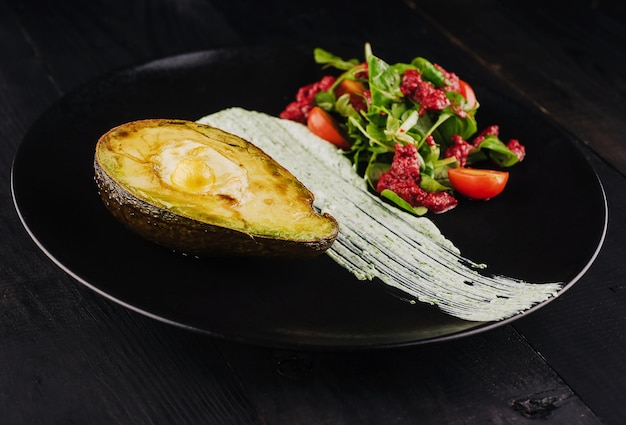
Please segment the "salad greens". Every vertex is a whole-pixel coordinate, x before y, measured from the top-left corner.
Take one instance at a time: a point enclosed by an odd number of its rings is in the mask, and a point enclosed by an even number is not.
[[[430,194],[445,193],[448,197],[445,202],[454,202],[448,209],[456,205],[447,170],[452,168],[469,166],[489,159],[499,167],[510,167],[523,159],[525,151],[516,139],[506,144],[499,139],[497,126],[491,126],[479,134],[475,116],[479,106],[471,87],[452,73],[422,57],[416,57],[409,63],[388,63],[374,55],[370,45],[365,44],[365,62],[354,59],[346,60],[320,48],[314,49],[314,61],[325,69],[334,69],[340,72],[329,81],[312,88],[314,95],[308,99],[298,98],[300,111],[307,113],[307,109],[317,106],[332,114],[352,146],[345,152],[373,189],[398,206],[415,214],[421,215],[433,209],[431,203],[424,201]],[[414,181],[425,194],[416,201],[409,199],[393,186],[377,187],[382,175],[391,169],[397,149],[410,145],[416,149],[419,163],[419,176]],[[303,117],[290,116],[287,110],[280,117],[303,121]]]

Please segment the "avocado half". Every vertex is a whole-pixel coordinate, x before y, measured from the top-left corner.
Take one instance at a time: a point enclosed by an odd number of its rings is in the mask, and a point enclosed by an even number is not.
[[[130,122],[111,129],[98,140],[94,160],[95,180],[104,204],[117,220],[142,237],[172,250],[195,256],[255,256],[304,258],[319,255],[331,246],[338,234],[338,224],[331,215],[318,213],[313,206],[314,196],[300,181],[263,151],[244,139],[216,128],[187,120],[149,119]]]

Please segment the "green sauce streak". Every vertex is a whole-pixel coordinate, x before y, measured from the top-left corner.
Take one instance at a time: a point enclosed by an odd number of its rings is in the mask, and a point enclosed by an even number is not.
[[[387,204],[377,197],[368,192],[365,182],[353,169],[349,159],[340,154],[334,146],[310,133],[306,126],[260,113],[239,108],[231,108],[202,118],[198,121],[241,136],[259,147],[288,169],[316,195],[315,206],[333,215],[340,224],[339,237],[326,254],[360,280],[369,280],[376,278],[420,301],[436,305],[443,311],[458,318],[473,321],[498,321],[514,315],[556,295],[562,286],[561,282],[535,284],[503,276],[487,276],[478,272],[486,265],[473,262],[463,257],[453,243],[444,237],[432,221],[424,217],[416,217]]]

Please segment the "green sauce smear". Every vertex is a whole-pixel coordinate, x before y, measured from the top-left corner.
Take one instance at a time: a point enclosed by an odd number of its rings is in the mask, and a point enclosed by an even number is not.
[[[419,301],[435,305],[443,312],[468,321],[499,321],[515,315],[556,295],[562,287],[561,282],[531,283],[505,276],[490,276],[480,272],[487,266],[463,257],[451,241],[445,238],[433,222],[426,217],[413,216],[369,193],[366,181],[354,171],[350,160],[340,153],[334,146],[312,134],[304,125],[265,114],[240,108],[231,108],[201,118],[199,122],[217,127],[242,137],[259,147],[294,174],[315,196],[315,207],[333,215],[340,224],[339,237],[326,254],[360,280],[371,280],[375,278]]]

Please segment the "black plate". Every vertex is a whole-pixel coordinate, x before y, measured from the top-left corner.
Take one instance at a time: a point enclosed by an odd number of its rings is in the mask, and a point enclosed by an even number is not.
[[[163,59],[106,76],[64,97],[37,121],[20,145],[12,171],[13,198],[22,221],[37,245],[63,270],[97,292],[132,309],[165,322],[217,336],[267,346],[335,349],[397,346],[445,340],[492,328],[535,310],[539,305],[507,321],[482,323],[459,320],[424,304],[412,305],[392,295],[381,285],[357,281],[325,256],[310,261],[200,260],[178,256],[144,241],[123,229],[104,208],[93,181],[92,161],[97,138],[116,124],[143,118],[180,118],[192,120],[233,105],[277,114],[294,95],[298,87],[320,77],[309,48],[259,47],[194,53]],[[566,289],[583,275],[599,251],[606,229],[607,211],[603,188],[574,140],[534,109],[493,90],[493,85],[475,85],[481,104],[478,120],[481,125],[499,124],[503,138],[516,136],[527,146],[528,158],[513,169],[506,192],[488,203],[467,201],[451,212],[433,217],[440,229],[472,260],[488,263],[492,272],[536,282],[563,281]]]

